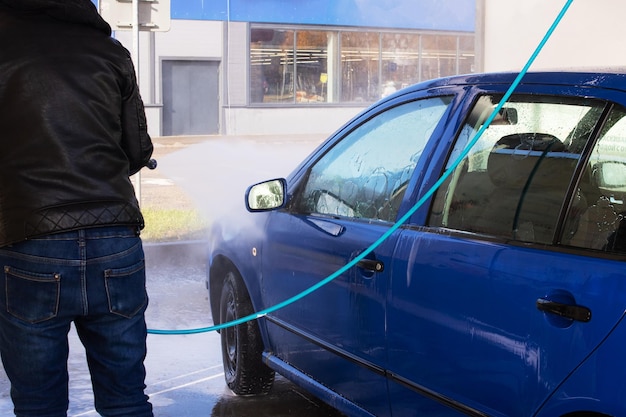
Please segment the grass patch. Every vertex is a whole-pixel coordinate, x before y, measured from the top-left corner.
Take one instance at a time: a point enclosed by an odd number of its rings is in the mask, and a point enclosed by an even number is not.
[[[208,225],[208,223],[196,210],[186,209],[166,209],[142,208],[142,212],[145,222],[145,227],[141,233],[142,239],[147,242],[165,242],[187,240],[205,239]]]

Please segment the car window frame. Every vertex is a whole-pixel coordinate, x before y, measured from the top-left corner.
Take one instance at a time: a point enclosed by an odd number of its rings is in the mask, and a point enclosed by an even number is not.
[[[361,126],[393,107],[397,107],[408,103],[420,100],[441,97],[450,97],[450,102],[426,141],[422,155],[432,153],[439,147],[439,143],[452,118],[456,116],[462,95],[457,86],[445,86],[413,91],[404,95],[396,96],[381,100],[379,104],[354,117],[324,143],[305,161],[296,169],[295,174],[288,179],[289,188],[288,201],[283,209],[294,215],[300,215],[337,218],[350,221],[371,223],[373,219],[302,212],[299,208],[304,188],[308,182],[312,167],[316,165],[337,144]],[[413,198],[415,184],[419,184],[425,173],[425,168],[432,162],[427,158],[420,157],[407,183],[407,188],[397,213],[396,220],[404,215],[407,209],[407,199]]]
[[[582,179],[583,171],[591,150],[595,145],[599,134],[613,105],[619,105],[626,108],[626,92],[601,88],[539,83],[527,84],[522,83],[517,87],[516,94],[537,94],[568,97],[576,96],[588,99],[603,100],[606,105],[600,117],[600,122],[591,133],[583,150],[579,162],[574,171],[564,199],[564,205],[556,227],[555,239],[552,245],[547,245],[511,240],[489,235],[485,235],[459,230],[429,225],[429,218],[433,209],[434,197],[434,192],[420,210],[416,210],[408,222],[412,228],[417,228],[429,233],[443,234],[497,243],[504,243],[515,246],[536,247],[552,251],[556,251],[611,259],[626,260],[626,254],[611,252],[601,252],[593,253],[588,249],[564,245],[561,240],[565,219],[571,208],[572,201],[575,197],[575,191]],[[481,95],[504,95],[506,86],[486,83],[466,86],[465,93],[459,97],[459,103],[443,136],[444,140],[440,141],[439,146],[434,152],[420,186],[422,193],[431,189],[444,173],[458,136],[466,120],[468,113]],[[421,196],[417,193],[406,203],[411,205]]]

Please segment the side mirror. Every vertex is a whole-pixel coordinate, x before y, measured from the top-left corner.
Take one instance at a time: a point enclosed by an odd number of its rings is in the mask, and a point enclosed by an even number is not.
[[[286,180],[281,178],[263,182],[253,185],[246,190],[245,201],[247,210],[252,212],[273,210],[284,206],[286,202]]]
[[[497,114],[496,118],[492,121],[492,125],[516,125],[518,122],[518,116],[517,109],[510,107],[504,107],[499,110],[498,116]]]

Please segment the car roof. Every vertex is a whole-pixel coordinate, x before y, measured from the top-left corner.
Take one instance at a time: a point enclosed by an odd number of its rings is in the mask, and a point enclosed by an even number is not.
[[[521,81],[522,84],[543,84],[562,85],[583,86],[626,91],[626,66],[617,68],[600,68],[539,70],[526,72]],[[436,87],[458,85],[503,84],[512,84],[519,72],[507,71],[509,72],[495,72],[458,75],[426,81],[413,86],[413,90],[419,90]]]

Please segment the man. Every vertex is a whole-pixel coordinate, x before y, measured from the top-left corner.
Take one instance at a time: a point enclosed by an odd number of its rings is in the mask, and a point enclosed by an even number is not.
[[[144,316],[147,303],[143,250],[139,234],[144,222],[129,177],[148,163],[153,147],[147,132],[144,109],[138,90],[133,65],[127,50],[111,37],[111,28],[101,18],[91,0],[0,0],[0,269],[0,354],[11,385],[11,394],[16,416],[66,416],[68,405],[68,333],[72,322],[85,348],[97,410],[103,416],[152,416],[152,408],[145,393],[146,326]]]

